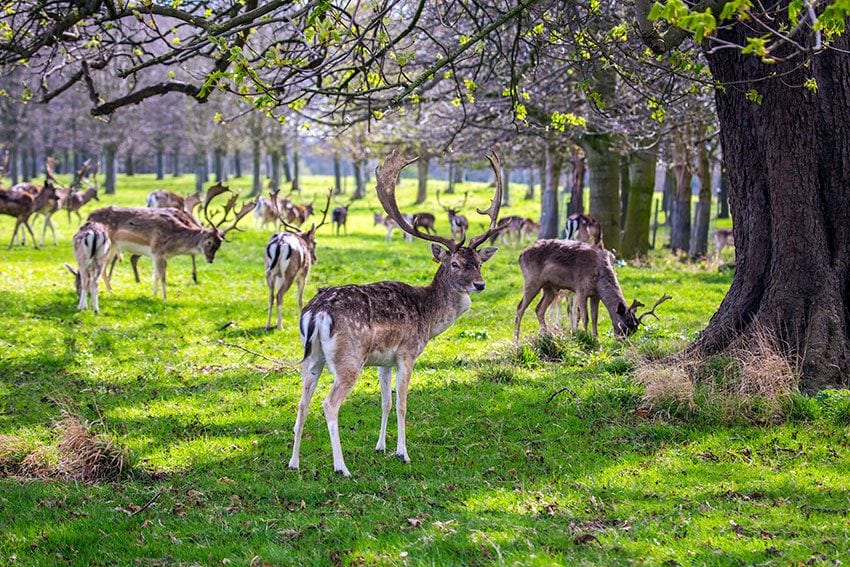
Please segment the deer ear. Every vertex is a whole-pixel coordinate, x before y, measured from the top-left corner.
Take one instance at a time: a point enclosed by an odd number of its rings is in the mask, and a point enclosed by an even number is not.
[[[447,260],[450,256],[450,252],[441,246],[435,243],[431,243],[431,249],[434,260],[439,263],[442,263]]]
[[[625,314],[627,309],[625,304],[621,302],[619,302],[617,306],[616,313],[621,316]]]
[[[479,255],[481,258],[482,264],[492,258],[495,253],[497,252],[498,248],[494,247],[487,247],[479,250]]]

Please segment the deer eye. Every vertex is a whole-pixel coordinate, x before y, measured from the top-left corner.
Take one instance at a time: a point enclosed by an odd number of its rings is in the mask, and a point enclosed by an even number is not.
[[[457,269],[461,267],[457,261],[452,261],[451,266],[452,268]]]

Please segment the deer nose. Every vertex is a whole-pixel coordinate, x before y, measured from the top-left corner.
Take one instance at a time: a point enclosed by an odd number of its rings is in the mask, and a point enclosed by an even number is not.
[[[474,282],[474,286],[477,291],[482,291],[484,290],[486,285],[485,282],[481,281],[482,282]]]

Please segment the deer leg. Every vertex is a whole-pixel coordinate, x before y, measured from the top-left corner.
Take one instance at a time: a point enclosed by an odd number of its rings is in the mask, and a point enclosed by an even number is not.
[[[577,306],[576,295],[573,293],[569,293],[566,298],[567,307],[570,319],[571,331],[575,331],[578,327]]]
[[[381,389],[382,407],[381,427],[378,441],[375,450],[379,452],[385,452],[386,448],[386,436],[388,416],[392,406],[392,387],[391,383],[392,375],[392,367],[383,367],[378,367],[379,384]]]
[[[523,296],[518,306],[515,321],[515,341],[517,341],[519,336],[521,323],[524,313],[530,303],[539,292],[542,286],[525,286],[523,292]]]
[[[576,295],[576,300],[575,298],[578,314],[578,318],[582,321],[585,332],[589,331],[588,330],[588,324],[587,301],[587,296],[583,294],[577,292]]]
[[[111,274],[118,257],[118,253],[117,249],[113,247],[114,248],[110,248],[105,259],[103,268],[101,274],[102,277],[106,286],[107,291],[111,292]],[[108,271],[105,267],[110,264],[110,268]]]
[[[409,361],[399,360],[398,363],[396,377],[396,402],[397,424],[398,433],[397,438],[397,448],[395,454],[399,459],[406,463],[410,462],[406,447],[406,413],[408,389],[413,367],[413,360]]]
[[[281,331],[282,328],[282,304],[285,292],[286,292],[287,288],[284,281],[281,285],[277,292],[277,315],[276,328]]]
[[[80,265],[79,270],[80,286],[79,293],[78,310],[82,310],[87,309],[87,296],[89,291],[90,281],[89,283],[90,276],[88,267],[84,265]]]
[[[312,398],[325,362],[321,354],[317,357],[310,356],[302,362],[302,392],[298,407],[297,416],[294,428],[294,438],[292,455],[287,468],[295,470],[299,469],[300,459],[300,445],[303,432],[303,428]]]
[[[303,298],[304,290],[306,282],[306,275],[303,277],[297,278],[295,282],[297,287],[298,312],[300,318],[300,314],[303,310]]]
[[[140,256],[134,254],[130,256],[130,262],[133,270],[135,281],[136,283],[140,283],[140,279],[138,271],[138,267],[137,267]]]
[[[593,337],[596,338],[598,337],[598,310],[600,298],[597,296],[592,296],[589,301],[590,301],[590,309],[593,332]]]
[[[92,272],[89,284],[91,288],[92,301],[93,309],[95,313],[99,313],[98,288],[98,276],[103,266],[96,262],[94,264],[94,268]]]
[[[162,286],[162,292],[163,300],[166,300],[166,274],[167,260],[163,257],[154,257],[154,296],[157,296],[157,285],[161,280]]]
[[[24,226],[29,233],[32,239],[33,245],[35,249],[38,249],[39,247],[37,240],[28,222],[29,221],[24,221]],[[24,242],[25,240],[25,234],[24,236]],[[22,231],[22,235],[24,234]]]
[[[192,278],[194,283],[197,284],[198,282],[197,275],[196,260],[195,255],[191,255],[192,267]]]
[[[269,291],[268,314],[266,330],[271,330],[271,323],[273,310],[275,299],[275,280],[274,276],[270,276],[267,280]]]
[[[542,330],[549,331],[545,318],[546,311],[556,297],[557,293],[553,288],[548,286],[543,288],[543,294],[541,299],[534,310],[536,314]]]
[[[20,225],[20,221],[16,221],[16,222],[13,233],[12,238],[8,247],[10,251],[14,246],[18,231]]]
[[[340,407],[347,396],[354,387],[360,367],[332,367],[334,371],[335,378],[328,395],[323,402],[323,406],[332,447],[334,466],[334,471],[349,478],[350,474],[344,462],[339,435],[338,424],[338,415]]]

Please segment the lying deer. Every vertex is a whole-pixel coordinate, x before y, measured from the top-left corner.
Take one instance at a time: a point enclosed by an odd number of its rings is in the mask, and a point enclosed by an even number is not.
[[[86,222],[73,237],[73,249],[78,268],[76,272],[70,264],[65,264],[68,270],[74,275],[77,294],[79,299],[78,310],[83,310],[87,308],[87,295],[91,296],[92,309],[95,313],[99,313],[98,293],[98,280],[106,264],[106,260],[110,247],[110,243],[107,228],[96,222]]]
[[[297,227],[284,223],[285,232],[273,234],[270,238],[265,250],[265,268],[266,280],[269,291],[268,317],[266,329],[270,331],[273,308],[276,300],[277,304],[277,329],[282,329],[282,303],[284,295],[294,282],[297,287],[298,313],[303,309],[303,291],[311,268],[317,261],[315,250],[316,244],[315,235],[317,230],[325,224],[331,196],[329,192],[327,205],[324,210],[321,222],[317,226],[314,222],[308,231],[302,231]]]
[[[535,309],[542,330],[549,331],[544,314],[560,290],[568,289],[576,294],[579,315],[587,331],[587,300],[590,299],[590,311],[594,338],[598,336],[597,324],[599,300],[603,302],[609,312],[615,334],[619,338],[624,338],[635,331],[646,315],[655,315],[654,311],[657,306],[672,297],[665,295],[649,311],[637,317],[636,310],[644,305],[636,300],[627,307],[608,251],[583,242],[545,239],[536,242],[520,254],[519,261],[524,280],[523,297],[517,308],[515,323],[515,341],[519,337],[521,321],[527,307],[542,289],[544,294]]]
[[[465,216],[457,213],[467,204],[468,192],[465,193],[463,203],[457,207],[449,207],[445,206],[440,203],[440,192],[438,189],[436,193],[438,205],[442,207],[448,214],[451,230],[452,238],[458,241],[464,240],[466,231],[468,230],[468,220]]]
[[[209,263],[213,262],[217,251],[229,232],[237,227],[238,222],[254,208],[254,202],[246,203],[235,216],[231,226],[223,230],[219,227],[226,221],[228,214],[234,211],[239,194],[233,194],[224,208],[224,214],[218,223],[213,223],[208,214],[208,206],[216,196],[232,191],[219,184],[209,189],[202,212],[210,226],[204,227],[182,210],[171,208],[154,209],[148,208],[131,208],[112,206],[97,209],[90,214],[88,220],[101,223],[107,228],[112,245],[109,260],[122,251],[154,257],[154,296],[158,293],[158,284],[162,282],[162,296],[166,300],[166,270],[168,258],[177,255],[204,254]],[[110,289],[109,280],[106,276],[107,289]]]
[[[310,402],[326,362],[335,378],[323,405],[332,447],[334,470],[346,476],[351,476],[344,462],[339,436],[338,417],[340,406],[353,387],[363,366],[377,366],[382,398],[381,428],[376,451],[384,451],[386,447],[386,427],[391,404],[392,367],[396,367],[396,389],[398,432],[396,456],[409,463],[405,432],[408,387],[413,366],[431,338],[445,331],[471,304],[469,293],[484,291],[485,285],[481,275],[481,265],[494,255],[496,248],[477,249],[496,231],[502,191],[498,158],[494,155],[488,156],[497,177],[496,194],[489,208],[479,213],[490,216],[490,226],[483,234],[471,239],[467,247],[461,242],[420,231],[399,211],[395,193],[398,175],[405,166],[413,162],[393,151],[376,171],[378,197],[387,214],[405,232],[417,238],[432,242],[431,249],[433,257],[440,265],[430,285],[417,287],[394,281],[385,281],[371,284],[321,288],[302,311],[300,330],[305,353],[301,364],[303,388],[294,430],[294,443],[289,468],[297,470],[303,428]]]

